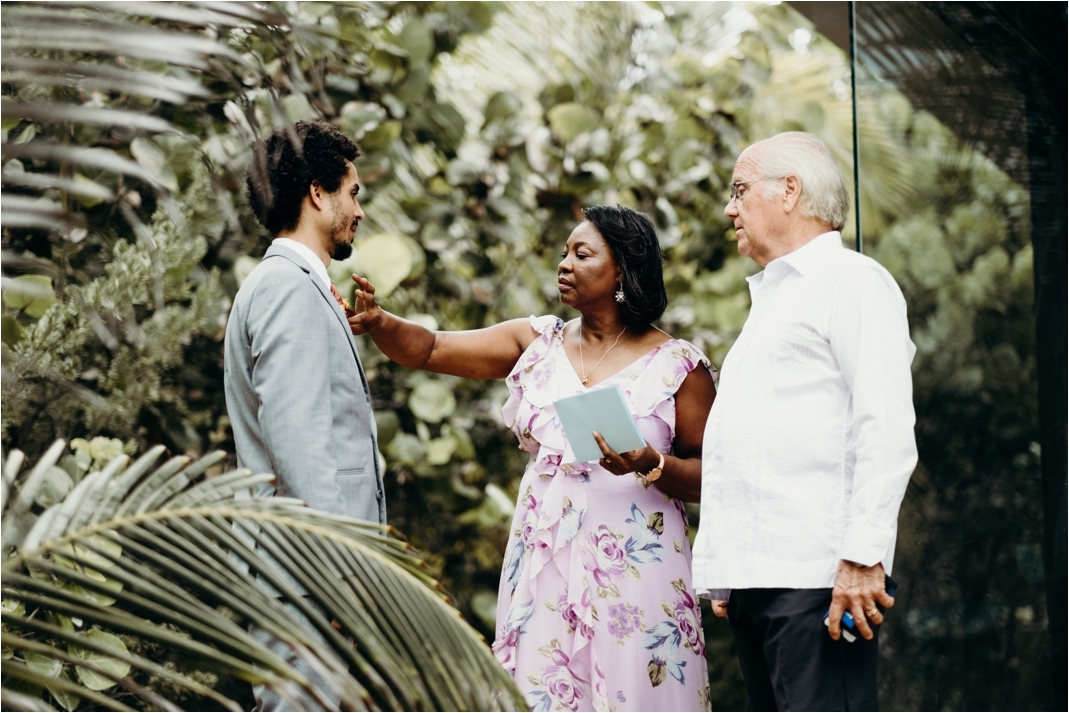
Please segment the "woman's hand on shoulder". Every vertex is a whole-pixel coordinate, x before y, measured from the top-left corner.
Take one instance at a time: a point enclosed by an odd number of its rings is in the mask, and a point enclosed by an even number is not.
[[[375,299],[375,288],[367,279],[356,275],[351,276],[357,286],[355,297],[357,303],[354,307],[355,313],[348,317],[348,323],[353,334],[358,336],[369,333],[381,323],[384,313]]]
[[[462,331],[430,331],[418,324],[391,314],[377,304],[374,286],[364,277],[353,275],[352,279],[357,284],[355,313],[347,319],[353,335],[369,334],[384,354],[401,365],[433,372],[477,379],[505,378],[523,353],[538,336],[529,319],[513,319],[486,328]]]

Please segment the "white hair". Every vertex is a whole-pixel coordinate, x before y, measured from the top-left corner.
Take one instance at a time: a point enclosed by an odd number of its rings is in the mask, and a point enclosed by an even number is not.
[[[802,215],[814,217],[831,225],[834,230],[841,230],[845,225],[849,207],[849,202],[844,174],[825,144],[814,135],[802,132],[785,132],[756,143],[751,148],[761,147],[755,158],[758,170],[764,178],[777,179],[792,175],[796,176],[802,185],[799,206]]]

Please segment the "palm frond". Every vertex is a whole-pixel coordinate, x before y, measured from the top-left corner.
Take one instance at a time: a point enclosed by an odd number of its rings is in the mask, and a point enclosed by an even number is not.
[[[75,62],[5,54],[3,67],[0,71],[0,81],[17,86],[33,83],[39,86],[68,87],[90,93],[94,91],[107,92],[113,91],[176,104],[190,97],[207,97],[212,93],[197,81],[150,71],[141,71],[107,64],[88,62]]]
[[[131,465],[125,455],[83,478],[62,500],[41,513],[28,533],[5,527],[10,520],[31,511],[33,494],[62,455],[63,442],[57,442],[26,477],[19,478],[22,455],[14,452],[4,468],[3,647],[13,655],[4,665],[4,707],[47,709],[46,689],[54,701],[82,700],[117,710],[131,704],[175,709],[179,706],[143,684],[151,676],[235,711],[238,704],[183,673],[127,649],[121,637],[133,637],[180,653],[189,660],[252,684],[262,684],[293,703],[308,698],[327,708],[399,710],[494,710],[523,708],[523,700],[480,636],[463,621],[411,548],[385,527],[314,511],[289,498],[235,499],[234,494],[272,478],[243,471],[207,476],[223,455],[215,453],[192,463],[185,457],[173,458],[156,467],[163,448],[154,448]],[[252,625],[292,645],[328,684],[328,691],[318,687],[248,633]],[[295,621],[288,602],[312,622],[314,633]]]
[[[132,130],[159,133],[175,131],[174,127],[168,122],[160,118],[123,110],[81,106],[48,102],[16,102],[4,100],[0,104],[0,110],[3,114],[30,120],[51,123],[74,122],[126,128]]]
[[[848,67],[844,58],[829,54],[787,52],[773,56],[771,77],[756,88],[752,109],[757,136],[767,136],[784,130],[800,128],[799,117],[806,117],[810,126],[803,126],[822,138],[848,176],[852,173],[853,157],[851,104],[847,96],[836,96],[835,85],[848,86]],[[904,214],[916,196],[907,150],[881,106],[871,96],[860,96],[858,118],[862,165],[867,180],[861,182],[864,225],[865,232],[876,231],[886,226],[886,216]]]
[[[2,109],[6,131],[22,126],[17,136],[3,137],[4,227],[61,231],[77,223],[73,205],[61,199],[36,206],[34,197],[9,194],[12,187],[16,193],[34,192],[48,196],[70,194],[91,202],[116,201],[121,196],[106,179],[70,176],[73,170],[134,178],[165,195],[168,188],[153,171],[123,155],[134,137],[183,133],[159,113],[158,101],[181,106],[192,99],[207,100],[215,94],[197,76],[208,75],[232,92],[242,86],[241,76],[259,77],[264,73],[227,42],[229,32],[239,26],[283,21],[273,10],[210,3],[166,4],[124,2],[107,4],[71,3],[60,6],[44,3],[10,3],[5,5],[0,30],[3,39],[1,80],[6,86]],[[55,140],[38,128],[56,124],[112,132],[105,145],[79,145],[79,141]]]

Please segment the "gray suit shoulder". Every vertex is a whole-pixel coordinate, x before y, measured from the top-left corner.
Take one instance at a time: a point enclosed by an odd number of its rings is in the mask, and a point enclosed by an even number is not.
[[[266,298],[270,301],[283,297],[291,299],[298,293],[307,292],[309,297],[314,296],[315,291],[308,272],[287,258],[278,255],[265,257],[250,273],[242,284],[235,299],[235,305],[246,300],[260,300]]]
[[[262,283],[272,286],[276,286],[297,278],[308,278],[308,271],[299,266],[294,262],[283,256],[275,255],[268,255],[249,273],[241,288],[247,285],[255,289]]]

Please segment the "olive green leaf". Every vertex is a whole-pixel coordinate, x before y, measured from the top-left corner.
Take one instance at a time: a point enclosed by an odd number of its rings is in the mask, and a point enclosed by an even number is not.
[[[376,296],[382,298],[388,297],[398,285],[421,274],[426,264],[422,246],[409,237],[395,234],[382,233],[371,237],[358,243],[355,249],[357,270],[373,284],[376,289]]]
[[[57,301],[52,285],[52,278],[42,275],[23,275],[4,280],[3,299],[6,306],[12,309],[20,310],[29,317],[40,318],[50,306]]]
[[[428,380],[420,383],[413,389],[409,396],[408,405],[414,415],[423,421],[430,423],[437,423],[448,417],[455,411],[457,404],[455,396],[451,388],[441,381],[433,380]]]
[[[63,498],[73,487],[73,480],[67,471],[57,466],[53,466],[48,469],[35,496],[35,502],[45,508],[50,507]]]
[[[92,690],[101,691],[112,687],[120,679],[128,675],[132,667],[129,662],[109,656],[97,650],[90,650],[72,643],[68,645],[68,650],[75,658],[92,664],[94,668],[83,666],[76,666],[77,675],[83,684]],[[97,628],[92,628],[84,635],[89,639],[107,648],[120,653],[128,653],[126,645],[119,637]]]

